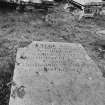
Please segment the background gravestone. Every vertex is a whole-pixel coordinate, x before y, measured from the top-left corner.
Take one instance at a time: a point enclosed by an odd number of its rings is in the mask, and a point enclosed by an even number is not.
[[[105,92],[103,91],[105,87],[105,82],[103,78],[101,77],[101,73],[95,64],[87,54],[83,47],[80,44],[76,43],[77,44],[71,43],[47,42],[40,42],[36,41],[26,47],[18,49],[17,54],[15,67],[13,80],[14,82],[11,91],[11,93],[9,105],[86,105],[104,105],[104,102],[105,96],[103,98],[103,94],[105,95]]]

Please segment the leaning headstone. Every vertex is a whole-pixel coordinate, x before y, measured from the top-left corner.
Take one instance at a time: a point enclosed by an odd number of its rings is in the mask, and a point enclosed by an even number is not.
[[[76,2],[78,6],[80,4],[83,5],[90,3],[98,3],[103,1],[101,0],[73,0],[76,5]]]
[[[22,48],[19,48],[17,52],[16,61],[13,79],[13,84],[12,84],[10,100],[9,105],[104,105],[102,100],[100,102],[100,97],[98,92],[102,90],[101,86],[102,84],[102,87],[104,82],[100,82],[101,78],[101,74],[99,70],[95,64],[92,60],[87,54],[85,50],[81,45],[82,44],[74,43],[76,44],[72,43],[50,42],[41,42],[35,41],[26,47]]]

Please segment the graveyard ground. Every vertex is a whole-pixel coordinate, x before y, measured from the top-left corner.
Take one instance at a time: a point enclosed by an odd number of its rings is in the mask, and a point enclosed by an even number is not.
[[[93,18],[88,18],[86,19],[84,18],[79,21],[78,20],[78,15],[65,12],[62,10],[62,6],[60,6],[54,9],[58,12],[51,12],[49,18],[43,18],[45,17],[45,13],[34,10],[33,12],[28,12],[30,11],[24,12],[16,12],[16,11],[9,8],[5,9],[6,8],[0,8],[0,105],[8,105],[10,90],[10,84],[9,84],[12,79],[15,62],[17,48],[26,46],[33,41],[47,41],[77,43],[81,43],[84,47],[88,54],[94,61],[100,69],[103,75],[103,79],[105,76],[105,59],[104,52],[99,51],[98,49],[100,48],[104,49],[105,47],[105,32],[102,30],[105,30],[105,16],[97,16]]]

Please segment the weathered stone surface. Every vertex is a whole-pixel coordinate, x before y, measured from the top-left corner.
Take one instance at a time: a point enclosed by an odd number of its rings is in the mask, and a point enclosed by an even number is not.
[[[48,42],[33,42],[33,43],[26,47],[18,49],[17,54],[15,67],[14,76],[13,78],[14,82],[11,91],[11,95],[9,105],[86,105],[104,105],[105,99],[105,80],[101,78],[101,74],[99,70],[95,64],[87,54],[83,47],[79,44],[68,43]]]
[[[97,2],[95,3],[99,2],[102,2],[102,0],[74,0],[74,1],[83,5],[88,4],[86,3]]]

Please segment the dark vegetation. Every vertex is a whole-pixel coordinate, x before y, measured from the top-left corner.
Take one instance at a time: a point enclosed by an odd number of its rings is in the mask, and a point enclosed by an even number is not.
[[[8,3],[4,1],[0,1],[0,9],[1,11],[0,12],[6,11],[9,10],[7,11],[11,11],[15,9],[16,9],[17,4],[12,4],[8,2]]]
[[[5,40],[0,40],[0,105],[8,105],[9,101],[10,93],[11,84],[9,84],[12,80],[14,69],[15,65],[15,61],[17,48],[17,43],[13,41],[6,40],[4,39]],[[28,44],[30,43],[24,42],[20,42],[20,46],[18,47],[24,47]]]

